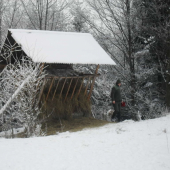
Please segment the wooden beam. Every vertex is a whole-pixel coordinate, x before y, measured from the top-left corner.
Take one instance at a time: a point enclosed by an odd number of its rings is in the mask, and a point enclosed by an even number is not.
[[[65,85],[67,78],[65,78],[65,80],[60,93],[59,99],[60,99]]]
[[[43,93],[46,81],[46,79],[44,79],[43,82],[42,88],[41,89],[38,101],[38,105],[40,101]]]
[[[73,80],[73,78],[72,78],[69,85],[65,98],[64,102],[65,101],[66,101],[70,88]]]
[[[58,87],[60,82],[60,79],[59,79],[56,87],[53,95],[52,101],[53,101]]]
[[[43,62],[40,66],[40,74],[41,74],[44,68],[44,64]]]
[[[90,90],[88,97],[88,100],[90,100],[93,89],[96,77],[96,76],[95,77],[94,76],[93,80]],[[96,69],[95,74],[96,75],[97,75],[99,67],[99,65],[97,65]]]
[[[73,98],[75,91],[76,88],[78,83],[79,78],[78,77],[74,88],[72,93],[71,100]]]
[[[38,76],[40,76],[42,73],[44,67],[44,63],[40,65],[40,71]],[[40,78],[38,78],[38,83],[36,87],[36,92],[37,93],[40,85]],[[36,97],[37,95],[38,94],[36,94],[34,99],[34,103],[36,99]]]
[[[73,77],[69,76],[71,77],[67,77],[53,76],[46,76],[46,78],[54,78],[52,77],[57,78],[62,78],[62,79],[66,78],[70,79],[68,78],[82,78],[86,77],[84,78],[92,77],[96,76],[97,77],[101,75],[99,74],[96,75],[92,74],[86,74],[88,75],[80,76],[71,76]]]
[[[81,84],[78,92],[77,97],[77,99],[81,91],[85,77],[84,77]]]
[[[48,98],[50,92],[55,78],[53,78],[50,86],[49,89],[46,99],[47,102]]]

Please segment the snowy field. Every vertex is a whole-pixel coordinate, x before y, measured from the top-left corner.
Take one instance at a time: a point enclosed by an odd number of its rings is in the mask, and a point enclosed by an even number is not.
[[[129,121],[125,121],[117,124],[111,123],[102,127],[93,129],[86,129],[82,131],[73,133],[66,132],[54,136],[23,139],[0,139],[0,170],[170,170],[170,115],[161,118],[139,122]]]

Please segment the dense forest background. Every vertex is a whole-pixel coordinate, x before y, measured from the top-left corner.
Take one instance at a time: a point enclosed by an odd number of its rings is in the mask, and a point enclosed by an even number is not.
[[[0,0],[0,49],[4,42],[8,29],[23,29],[46,30],[57,31],[80,32],[90,32],[104,49],[112,58],[116,62],[117,66],[101,66],[99,72],[101,75],[96,82],[92,97],[92,109],[93,113],[96,117],[101,118],[101,114],[108,111],[112,107],[110,97],[111,88],[115,83],[118,78],[122,80],[122,94],[127,106],[123,111],[123,117],[136,119],[137,114],[143,119],[153,118],[158,116],[170,106],[170,50],[170,37],[169,33],[170,21],[170,2],[167,0],[112,0],[85,0],[80,1],[76,0],[72,1],[46,0]],[[75,70],[94,73],[95,66],[89,66],[75,65]],[[3,96],[1,95],[1,101]]]

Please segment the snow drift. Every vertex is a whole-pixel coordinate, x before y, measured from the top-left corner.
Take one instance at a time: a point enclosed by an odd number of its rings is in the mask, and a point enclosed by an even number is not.
[[[0,139],[0,161],[1,159],[0,169],[5,170],[53,170],[59,169],[60,170],[110,170],[170,170],[170,114],[164,117],[156,119],[137,122],[130,120],[115,124],[114,122],[102,127],[93,129],[87,129],[79,132],[73,133],[68,132],[59,134],[55,136],[44,137],[24,139]]]

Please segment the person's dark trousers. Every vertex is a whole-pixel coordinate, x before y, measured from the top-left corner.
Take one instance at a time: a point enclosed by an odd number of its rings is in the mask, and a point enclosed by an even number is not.
[[[120,122],[121,118],[121,103],[117,103],[117,101],[114,105],[113,103],[114,110],[115,110],[113,114],[112,118],[113,120],[116,116],[117,117],[119,122]]]

